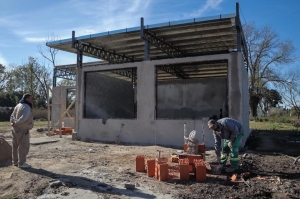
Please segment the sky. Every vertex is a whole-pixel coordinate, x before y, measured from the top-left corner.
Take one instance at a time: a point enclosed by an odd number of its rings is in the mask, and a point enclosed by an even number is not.
[[[255,23],[257,27],[272,26],[273,30],[278,33],[282,40],[291,40],[296,48],[295,56],[300,57],[300,27],[299,23],[300,15],[300,0],[83,0],[53,0],[49,1],[43,0],[0,0],[0,63],[8,67],[10,65],[20,65],[26,63],[29,56],[36,58],[41,62],[45,62],[38,51],[38,46],[45,50],[46,49],[45,42],[51,37],[62,39],[71,38],[73,29],[76,33],[76,36],[80,36],[132,27],[140,26],[140,18],[144,16],[145,25],[160,23],[164,22],[234,13],[236,12],[236,2],[239,2],[240,8],[240,16],[242,23]],[[59,51],[56,58],[57,65],[71,64],[76,63],[76,54]],[[83,62],[94,61],[94,59],[88,58],[84,58]],[[300,59],[293,64],[300,65]]]

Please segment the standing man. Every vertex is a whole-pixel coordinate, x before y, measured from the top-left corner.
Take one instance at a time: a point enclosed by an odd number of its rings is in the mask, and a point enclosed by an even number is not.
[[[240,141],[244,134],[243,132],[243,128],[242,124],[238,121],[230,118],[223,118],[216,121],[216,120],[212,119],[208,121],[208,127],[213,130],[213,134],[215,142],[215,150],[217,157],[217,161],[220,162],[225,165],[230,154],[230,159],[231,167],[225,171],[230,172],[232,172],[238,169],[239,163],[239,145]],[[221,139],[224,139],[224,141],[222,149],[221,148]]]
[[[33,118],[32,109],[33,99],[32,95],[28,94],[24,94],[18,105],[15,107],[13,112],[10,118],[10,122],[12,127],[13,147],[12,148],[13,160],[13,164],[14,166],[18,166],[21,168],[28,168],[32,167],[30,165],[26,163],[26,157],[29,151],[29,130],[33,128]]]

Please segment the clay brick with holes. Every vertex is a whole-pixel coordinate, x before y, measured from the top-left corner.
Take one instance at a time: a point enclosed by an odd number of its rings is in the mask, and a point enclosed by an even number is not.
[[[204,161],[202,160],[194,160],[196,171],[196,181],[199,182],[205,182],[206,180],[206,166]]]
[[[202,159],[203,158],[202,155],[187,155],[187,157],[189,161],[189,163],[194,163],[194,160],[197,159]]]
[[[199,144],[198,145],[198,151],[201,155],[201,153],[205,153],[205,144],[203,143]]]
[[[141,156],[137,156],[136,159],[136,172],[144,172],[145,170],[145,161],[144,156],[140,155]]]
[[[189,159],[187,158],[183,159],[179,159],[179,168],[180,176],[180,180],[187,181],[189,181]]]
[[[164,163],[158,163],[157,166],[158,175],[159,177],[158,176],[159,181],[164,181],[168,180],[169,174],[168,164]]]
[[[152,177],[155,176],[155,167],[156,163],[155,165],[155,160],[147,160],[147,175],[148,177]]]

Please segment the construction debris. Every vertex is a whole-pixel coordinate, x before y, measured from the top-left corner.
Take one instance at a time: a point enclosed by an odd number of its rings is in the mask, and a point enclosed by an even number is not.
[[[135,189],[135,185],[130,183],[127,183],[123,186],[127,189]]]
[[[0,138],[0,163],[5,161],[13,159],[12,158],[12,147],[4,138]]]

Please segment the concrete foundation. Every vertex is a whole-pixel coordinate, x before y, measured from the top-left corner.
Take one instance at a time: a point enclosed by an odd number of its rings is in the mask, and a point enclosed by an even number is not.
[[[188,133],[195,129],[197,132],[196,138],[201,142],[205,142],[206,147],[214,147],[214,142],[212,131],[207,128],[207,118],[213,115],[219,115],[219,111],[223,106],[224,101],[228,100],[228,113],[229,117],[239,120],[243,123],[245,130],[245,136],[241,143],[243,147],[249,134],[249,113],[247,73],[243,61],[242,54],[238,52],[228,54],[212,55],[182,58],[148,61],[120,64],[104,65],[82,68],[78,68],[77,72],[76,101],[76,125],[75,129],[78,137],[85,137],[93,140],[114,142],[119,134],[123,123],[124,124],[120,137],[121,142],[155,145],[169,145],[183,147],[183,125],[186,123]],[[137,107],[136,118],[129,119],[125,117],[117,119],[107,119],[106,123],[101,122],[104,116],[100,114],[96,116],[100,118],[87,118],[84,114],[84,109],[86,101],[85,97],[85,93],[89,93],[88,99],[98,96],[95,101],[101,101],[99,93],[89,91],[96,88],[86,88],[85,79],[87,72],[121,69],[128,69],[130,68],[137,68],[137,79],[138,81],[136,90]],[[158,84],[157,94],[156,91],[156,65],[206,61],[212,60],[228,60],[228,78],[218,78],[191,80]],[[104,104],[98,103],[98,109],[105,109]],[[106,86],[108,90],[117,88],[107,84]],[[117,99],[121,102],[126,99]]]

